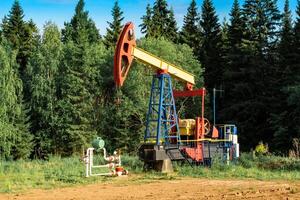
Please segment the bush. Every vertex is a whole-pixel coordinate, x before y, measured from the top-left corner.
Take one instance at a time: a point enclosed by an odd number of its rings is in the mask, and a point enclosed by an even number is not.
[[[260,143],[256,146],[255,150],[255,154],[258,155],[264,155],[268,153],[268,144],[263,144],[262,140],[261,142],[258,142]]]

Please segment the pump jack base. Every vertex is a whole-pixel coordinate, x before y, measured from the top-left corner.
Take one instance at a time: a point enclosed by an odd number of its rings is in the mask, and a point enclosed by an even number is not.
[[[150,170],[154,170],[158,172],[165,173],[170,173],[174,172],[172,163],[171,159],[167,158],[169,159],[160,160],[151,162],[144,162],[144,170],[146,171]]]
[[[156,170],[161,172],[164,173],[171,173],[173,172],[173,168],[172,163],[170,159],[165,159],[161,161],[158,161],[155,163],[156,167],[155,165]]]

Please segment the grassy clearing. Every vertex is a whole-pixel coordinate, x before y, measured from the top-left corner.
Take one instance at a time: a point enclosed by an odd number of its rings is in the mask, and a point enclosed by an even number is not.
[[[244,153],[236,163],[228,165],[223,164],[217,160],[213,162],[213,166],[211,168],[197,167],[192,168],[188,166],[177,167],[178,174],[181,176],[186,176],[207,178],[230,179],[236,178],[241,179],[271,180],[300,180],[300,160],[282,157],[274,156],[264,156],[254,157],[248,153]]]
[[[216,160],[212,168],[196,167],[192,168],[186,165],[181,166],[175,165],[175,173],[168,175],[155,172],[148,172],[146,173],[142,171],[143,164],[137,157],[127,156],[123,156],[123,164],[130,172],[139,175],[130,179],[132,183],[151,182],[155,180],[168,180],[177,179],[183,177],[193,177],[213,179],[246,179],[269,180],[300,180],[300,160],[286,158],[273,156],[263,156],[254,158],[249,154],[242,154],[240,160],[235,164],[227,166]],[[85,170],[83,163],[76,157],[67,158],[51,157],[48,161],[42,161],[38,160],[30,161],[4,161],[0,162],[0,192],[4,193],[11,192],[17,192],[29,189],[36,188],[50,189],[56,187],[61,187],[80,184],[86,184],[100,182],[114,182],[116,179],[109,177],[96,177],[84,178]]]

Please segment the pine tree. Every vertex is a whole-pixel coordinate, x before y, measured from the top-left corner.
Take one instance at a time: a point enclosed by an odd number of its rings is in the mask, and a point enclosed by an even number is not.
[[[281,106],[273,116],[274,135],[274,139],[273,141],[279,150],[287,153],[291,149],[293,148],[293,139],[300,137],[299,125],[300,117],[300,106],[299,102],[300,94],[300,66],[298,62],[300,55],[299,35],[300,31],[300,4],[299,0],[296,12],[297,16],[295,26],[293,29],[292,24],[292,19],[291,12],[289,8],[289,2],[290,1],[286,0],[284,8],[283,18],[282,22],[281,39],[279,46],[280,60],[281,71],[280,82],[282,83],[281,94],[279,101]]]
[[[169,14],[167,25],[167,31],[166,35],[167,39],[168,39],[173,42],[178,42],[178,35],[177,30],[178,32],[177,23],[175,19],[174,12],[173,8],[171,8]]]
[[[221,66],[222,61],[221,58],[221,51],[220,44],[221,40],[220,25],[213,5],[211,0],[203,0],[202,11],[200,23],[201,31],[200,36],[202,39],[202,44],[198,47],[197,52],[198,56],[202,63],[205,70],[204,76],[206,88],[210,91],[215,87],[219,87],[222,84],[223,66]]]
[[[247,92],[249,89],[249,74],[247,74],[247,70],[248,62],[247,57],[250,55],[244,47],[246,45],[244,44],[246,29],[246,24],[239,5],[238,0],[234,0],[230,14],[230,22],[228,28],[228,45],[227,51],[228,52],[224,53],[226,62],[225,66],[224,77],[224,98],[222,99],[223,105],[219,113],[220,117],[224,123],[232,123],[237,125],[240,133],[244,133],[239,136],[240,137],[244,147],[248,145],[244,143],[244,134],[247,131],[243,125],[241,121],[245,120],[243,116],[248,104],[244,104],[251,96]],[[248,135],[245,137],[249,137]]]
[[[234,0],[234,1],[230,14],[231,17],[230,22],[228,33],[229,35],[229,40],[231,48],[233,48],[233,50],[239,50],[242,44],[242,42],[245,32],[245,21],[242,15],[242,13],[239,5],[238,0]]]
[[[107,47],[115,47],[120,33],[122,29],[122,22],[124,18],[122,15],[123,15],[123,13],[120,8],[118,2],[118,0],[116,0],[113,7],[112,11],[113,21],[111,22],[107,22],[109,26],[109,28],[107,28],[107,31],[104,42]]]
[[[152,29],[152,33],[151,37],[156,37],[154,38],[162,37],[166,37],[167,40],[168,32],[168,24],[170,12],[168,8],[168,5],[166,0],[156,0],[154,3],[152,21],[155,25],[153,25]]]
[[[145,34],[145,36],[146,38],[152,35],[152,28],[153,24],[152,19],[152,9],[150,5],[151,4],[147,4],[146,11],[146,15],[145,15],[141,18],[143,23],[138,26],[141,28],[141,33]]]
[[[289,0],[285,0],[284,11],[282,21],[282,28],[280,36],[281,40],[280,41],[279,50],[280,56],[281,56],[286,60],[281,63],[286,63],[289,59],[285,57],[288,56],[292,53],[293,49],[293,29],[291,12],[289,6]]]
[[[154,4],[152,9],[149,4],[147,5],[146,10],[146,15],[145,15],[141,18],[143,21],[141,25],[140,25],[142,33],[144,33],[146,38],[147,37],[151,37],[156,38],[163,37],[169,40],[174,42],[178,42],[179,37],[178,34],[177,22],[176,22],[173,9],[168,10],[168,5],[166,0],[155,0]]]
[[[224,53],[226,61],[226,66],[224,74],[224,82],[225,86],[224,87],[226,91],[224,111],[223,115],[223,119],[226,120],[230,119],[228,115],[232,109],[231,107],[235,105],[235,97],[239,91],[238,91],[237,87],[243,80],[242,72],[245,65],[245,53],[243,50],[243,41],[245,33],[246,25],[239,5],[238,0],[235,0],[232,7],[230,14],[230,23],[228,26],[228,32],[227,41],[228,43]],[[231,118],[234,116],[230,116]]]
[[[199,18],[197,10],[197,5],[195,0],[192,0],[188,8],[187,13],[184,17],[184,23],[182,29],[180,33],[180,42],[188,44],[191,48],[196,49],[199,44],[199,36],[198,32],[199,32],[198,28]]]
[[[296,11],[296,16],[297,14],[295,25],[293,30],[294,36],[294,41],[295,55],[297,60],[299,60],[300,56],[300,1],[298,1],[298,3]],[[296,68],[296,69],[300,70],[299,66],[297,67]]]
[[[31,58],[29,67],[32,75],[30,85],[30,91],[31,95],[30,102],[30,113],[31,131],[34,135],[34,155],[40,158],[47,156],[47,154],[56,152],[53,150],[56,146],[56,131],[54,127],[56,115],[55,114],[57,99],[56,77],[58,76],[58,68],[61,61],[62,53],[62,45],[60,39],[61,38],[60,31],[56,25],[48,21],[44,27],[41,45]]]
[[[248,29],[248,36],[249,40],[255,42],[255,45],[262,55],[263,54],[268,53],[273,50],[277,41],[279,32],[278,28],[280,24],[280,20],[281,16],[276,4],[278,0],[268,0],[262,1],[250,0],[246,0],[244,6],[243,10],[245,18],[249,24]]]
[[[12,44],[13,48],[18,49],[20,45],[21,41],[21,40],[20,36],[24,34],[25,22],[23,19],[24,18],[24,14],[23,9],[22,9],[18,0],[15,0],[10,11],[8,16],[5,16],[2,23],[3,33],[7,40]]]
[[[57,146],[56,151],[60,154],[69,155],[75,152],[80,152],[92,139],[96,134],[96,126],[94,126],[94,109],[93,104],[95,88],[98,87],[95,85],[98,66],[94,65],[96,55],[92,52],[95,50],[94,46],[99,44],[98,40],[95,40],[95,35],[90,33],[89,19],[87,13],[83,11],[84,4],[82,0],[80,0],[76,8],[75,14],[70,24],[66,24],[65,30],[69,30],[63,33],[66,37],[68,32],[73,32],[69,40],[66,40],[63,50],[63,61],[59,68],[58,85],[58,100],[56,113],[59,118],[55,121],[56,139]],[[92,41],[97,41],[93,43]]]
[[[17,62],[19,65],[19,70],[20,76],[23,81],[26,79],[25,74],[26,66],[31,53],[31,49],[33,48],[35,41],[35,36],[38,31],[32,20],[28,22],[24,21],[24,13],[22,8],[18,0],[15,0],[13,5],[7,17],[4,17],[2,24],[3,34],[5,38],[9,41],[13,48],[13,49],[18,51],[17,58]]]
[[[85,11],[84,8],[85,5],[84,0],[79,0],[77,6],[76,4],[75,13],[70,22],[65,22],[65,27],[62,31],[62,36],[63,42],[72,41],[78,44],[79,41],[75,40],[82,36],[79,35],[84,35],[86,36],[89,43],[94,43],[99,41],[100,37],[99,32],[94,22],[90,17],[89,19],[88,11]]]
[[[76,45],[72,42],[68,42],[65,46],[63,50],[64,61],[59,70],[59,97],[57,105],[57,115],[60,117],[56,123],[57,137],[57,153],[69,155],[75,152],[79,152],[89,143],[96,133],[96,127],[93,126],[93,96],[89,90],[95,86],[89,85],[90,79],[90,74],[93,74],[93,70],[89,64],[91,58],[87,55],[90,53],[87,41],[83,41],[81,45]],[[80,41],[80,38],[75,40]]]
[[[271,141],[273,137],[272,131],[270,123],[271,113],[277,108],[276,101],[276,94],[279,90],[278,86],[277,75],[278,68],[277,59],[277,46],[280,15],[275,0],[258,1],[254,0],[246,0],[243,7],[243,16],[245,20],[246,27],[244,36],[242,40],[241,56],[239,59],[241,62],[236,74],[238,83],[235,83],[232,102],[234,105],[227,115],[231,117],[236,123],[243,134],[240,138],[245,149],[249,149],[258,144],[259,140],[266,141]]]

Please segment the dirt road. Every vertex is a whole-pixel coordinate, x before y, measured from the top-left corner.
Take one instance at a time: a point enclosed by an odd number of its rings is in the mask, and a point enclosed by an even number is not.
[[[0,195],[0,200],[128,200],[178,200],[221,199],[276,199],[300,199],[300,182],[270,181],[244,180],[217,180],[195,179],[164,180],[160,180],[148,182],[140,182],[132,181],[131,178],[122,178],[122,180],[113,181],[112,183],[104,183],[49,190],[34,190],[19,194]]]

